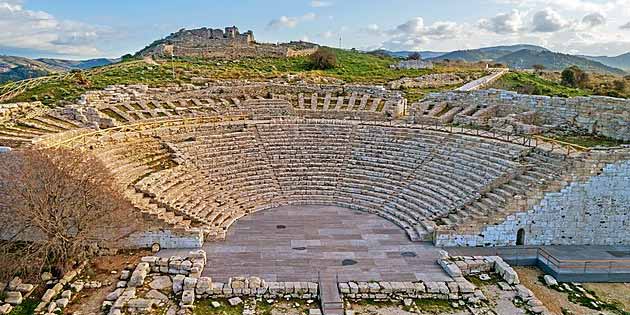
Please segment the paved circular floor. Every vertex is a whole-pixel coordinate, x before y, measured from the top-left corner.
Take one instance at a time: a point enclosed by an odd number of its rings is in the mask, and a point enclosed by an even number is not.
[[[241,219],[231,227],[225,241],[205,243],[203,249],[207,251],[208,263],[204,271],[204,276],[212,277],[214,281],[225,282],[231,276],[259,276],[268,281],[317,281],[319,272],[328,277],[338,275],[340,281],[417,281],[443,281],[451,279],[437,264],[438,250],[429,243],[412,243],[407,237],[404,231],[392,223],[378,216],[343,208],[326,206],[289,206],[259,212]],[[174,254],[178,251],[164,251],[161,255]]]

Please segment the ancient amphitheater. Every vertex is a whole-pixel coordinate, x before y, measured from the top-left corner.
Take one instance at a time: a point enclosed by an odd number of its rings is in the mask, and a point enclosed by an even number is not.
[[[115,86],[85,95],[79,104],[47,111],[36,104],[2,105],[3,120],[12,121],[0,129],[0,141],[5,146],[72,147],[98,155],[105,163],[147,224],[146,230],[129,238],[129,247],[161,246],[159,257],[146,257],[133,274],[146,275],[146,269],[194,278],[198,296],[275,296],[284,294],[321,298],[325,314],[340,314],[339,296],[362,298],[403,298],[425,296],[455,300],[479,296],[478,290],[461,275],[482,270],[496,270],[509,285],[519,285],[514,272],[501,258],[493,257],[456,257],[440,251],[443,246],[482,247],[564,245],[630,246],[630,149],[626,147],[590,149],[534,135],[552,128],[575,128],[623,140],[630,140],[630,102],[602,97],[567,99],[525,96],[503,91],[450,92],[432,95],[420,103],[409,104],[401,95],[378,87],[234,83],[200,88],[191,86],[154,89],[143,86]],[[204,249],[187,260],[182,248]],[[532,302],[531,312],[544,313],[546,309]],[[191,303],[185,284],[181,303]],[[518,287],[525,300],[535,298]],[[462,247],[451,252],[469,255]]]

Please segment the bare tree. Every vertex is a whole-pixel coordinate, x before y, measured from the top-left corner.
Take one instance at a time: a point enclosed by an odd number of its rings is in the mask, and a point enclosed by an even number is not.
[[[48,268],[60,275],[73,263],[81,261],[90,257],[98,246],[113,246],[123,238],[136,230],[137,222],[132,206],[115,187],[112,177],[101,161],[92,155],[65,149],[52,150],[20,150],[0,155],[0,222],[4,223],[0,227],[0,276],[8,277],[15,273],[34,274]]]

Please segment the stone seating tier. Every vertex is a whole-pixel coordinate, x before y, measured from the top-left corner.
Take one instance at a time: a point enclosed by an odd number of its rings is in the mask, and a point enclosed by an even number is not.
[[[532,162],[521,158],[528,156],[530,149],[518,145],[470,136],[411,128],[350,122],[306,119],[302,120],[264,121],[207,125],[182,132],[157,131],[158,137],[144,142],[140,139],[132,139],[129,144],[103,150],[104,158],[115,172],[159,209],[172,214],[179,220],[194,227],[202,228],[209,234],[221,237],[235,220],[250,213],[282,205],[336,205],[377,214],[401,226],[414,241],[428,239],[440,220],[449,220],[457,209],[465,209],[482,195],[498,205],[508,197],[510,189],[523,189],[500,184],[502,179],[517,174],[523,165]],[[181,165],[165,169],[151,168],[153,163],[169,155],[187,156],[187,160]],[[536,178],[543,173],[527,174]],[[142,150],[152,152],[138,154]]]

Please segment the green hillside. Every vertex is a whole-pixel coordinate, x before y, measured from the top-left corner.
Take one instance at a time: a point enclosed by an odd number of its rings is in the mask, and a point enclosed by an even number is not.
[[[10,101],[31,101],[38,100],[48,105],[63,102],[70,102],[74,101],[87,90],[102,89],[109,85],[120,84],[146,84],[152,86],[161,86],[173,83],[191,83],[193,78],[203,77],[221,80],[241,79],[258,80],[285,77],[293,75],[303,78],[318,78],[325,77],[339,79],[349,83],[360,83],[381,84],[403,77],[412,77],[434,72],[440,70],[395,70],[388,67],[397,60],[390,57],[380,57],[355,51],[335,50],[338,61],[336,68],[325,70],[314,70],[308,57],[299,57],[283,59],[261,58],[219,62],[211,60],[195,59],[185,59],[165,60],[158,65],[152,65],[139,60],[128,61],[92,70],[84,71],[83,75],[89,82],[91,86],[84,86],[77,84],[76,78],[72,76],[62,80],[51,80],[23,93]],[[173,79],[173,67],[176,71]]]
[[[516,72],[512,72],[505,75],[499,80],[493,84],[492,88],[514,91],[524,94],[552,96],[569,97],[596,95],[620,97],[630,98],[630,81],[625,91],[615,91],[611,89],[602,89],[603,83],[596,78],[593,78],[586,88],[572,88],[564,86],[558,82],[545,79],[533,73]]]

